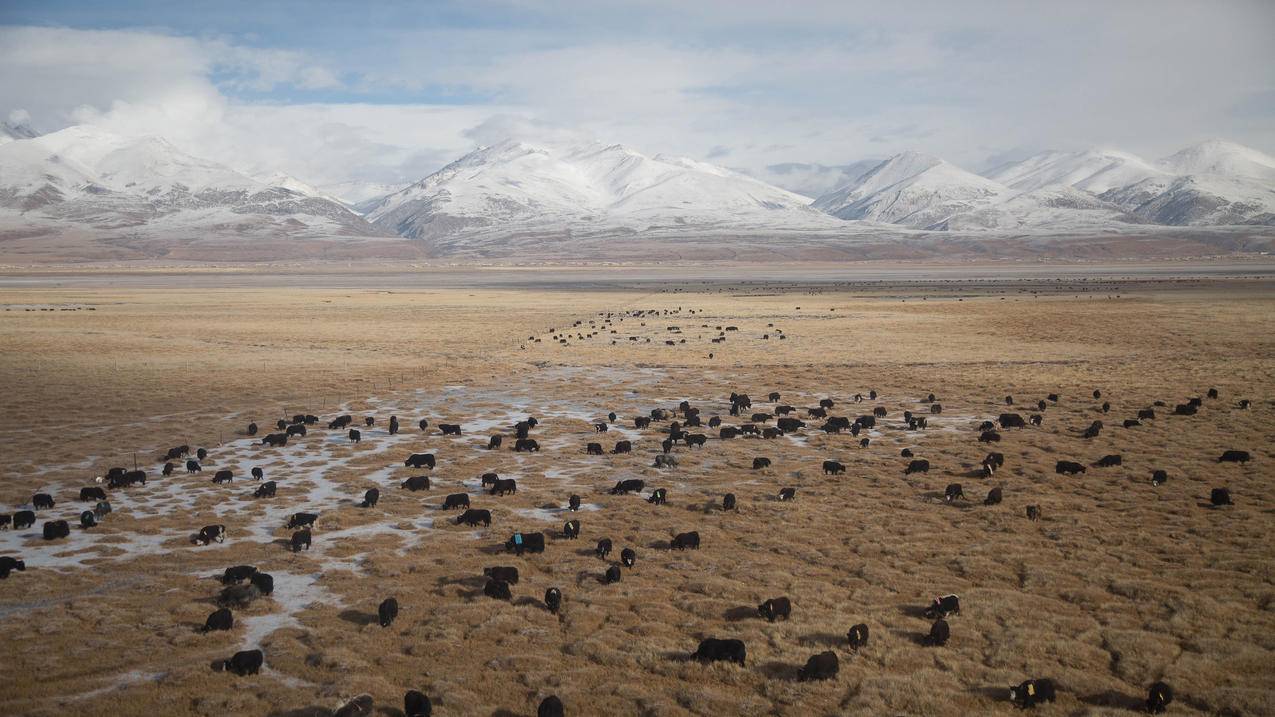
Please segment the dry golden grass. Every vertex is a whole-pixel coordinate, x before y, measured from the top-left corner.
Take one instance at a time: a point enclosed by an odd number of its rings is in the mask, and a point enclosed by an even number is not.
[[[1109,282],[1085,290],[1063,283],[748,288],[694,285],[547,290],[434,289],[147,289],[124,277],[116,288],[0,289],[0,380],[3,396],[0,510],[11,511],[45,488],[60,501],[38,519],[78,515],[75,492],[110,465],[130,465],[135,450],[153,482],[111,495],[117,510],[51,566],[29,557],[27,570],[0,582],[0,712],[8,714],[323,714],[363,691],[396,710],[406,689],[427,691],[438,714],[530,714],[544,695],[558,693],[572,714],[1007,714],[1006,687],[1030,677],[1053,677],[1062,692],[1041,714],[1119,713],[1139,704],[1152,680],[1168,680],[1179,694],[1171,712],[1258,714],[1275,712],[1275,543],[1272,526],[1275,294],[1265,281]],[[677,448],[678,469],[651,468],[659,437],[634,431],[634,455],[585,457],[583,444],[629,436],[594,433],[589,422],[615,409],[621,420],[684,400],[725,417],[731,390],[748,391],[761,412],[772,389],[797,407],[836,397],[835,415],[855,416],[881,404],[891,415],[870,447],[808,428],[803,439],[711,441],[704,449]],[[300,411],[332,417],[340,406],[357,417],[399,415],[404,428],[396,443],[376,429],[355,446],[320,427],[289,452],[246,446],[237,431]],[[271,633],[265,620],[212,635],[196,634],[220,585],[206,576],[245,562],[277,575],[277,595],[236,613],[236,619],[293,613]],[[1063,396],[1037,429],[1003,431],[1006,467],[992,479],[970,477],[985,452],[973,424],[1001,413],[1006,393],[1025,405],[1054,391]],[[484,450],[486,430],[455,439],[417,431],[416,418],[475,424],[537,414],[541,454],[502,452]],[[546,332],[609,311],[683,308],[679,315],[627,319],[611,334],[558,346]],[[919,606],[946,591],[963,596],[947,648],[921,648]],[[290,554],[273,512],[322,502],[313,550]],[[253,481],[211,486],[211,468],[260,464],[280,486],[274,502],[242,501]],[[1174,405],[1213,386],[1222,393],[1195,417],[1161,417],[1129,430],[1118,423],[1158,399]],[[740,637],[748,646],[748,666],[702,665],[684,659],[705,636]],[[203,476],[158,477],[157,452],[182,442],[211,451]],[[605,586],[591,547],[601,536],[639,552],[620,584]],[[208,669],[252,640],[256,629],[270,671],[245,679]],[[495,515],[492,528],[475,530],[451,525],[440,498],[460,490]],[[423,449],[439,454],[432,491],[400,491],[405,454]],[[523,576],[511,605],[481,596],[483,566],[517,565]],[[825,648],[839,652],[842,670],[835,682],[797,683],[796,668]],[[563,514],[535,517],[575,492],[587,503],[580,541],[559,539]],[[493,550],[515,529],[548,531],[546,553],[519,558]],[[634,476],[670,491],[667,507],[605,492],[616,480]],[[924,433],[900,430],[896,421],[932,391],[945,408]],[[1091,462],[1121,452],[1126,464],[1067,479],[1052,472],[1056,459]],[[488,470],[519,478],[516,497],[478,496],[475,477]],[[793,619],[769,625],[748,612],[763,599],[791,597]],[[208,522],[228,525],[226,544],[195,549],[183,537]],[[861,621],[872,628],[871,644],[855,656],[845,647],[845,630]],[[395,594],[403,612],[388,630],[373,623],[377,603]],[[664,548],[672,534],[698,529],[704,547],[683,553]],[[929,475],[903,476],[905,446],[934,464]],[[1230,486],[1236,506],[1205,509],[1210,486]],[[539,602],[550,585],[563,589],[564,613],[556,619]],[[973,502],[948,506],[940,497],[946,483],[961,482]],[[1214,462],[1227,447],[1252,451],[1248,466]],[[848,464],[846,476],[823,477],[819,464],[830,457]],[[738,515],[710,509],[728,491],[740,497]],[[374,484],[383,492],[375,510],[353,505]],[[35,305],[91,305],[96,311],[22,311]],[[1091,442],[1077,436],[1095,418],[1108,428]],[[717,325],[738,325],[724,344],[708,343]],[[980,505],[992,485],[1004,486],[1002,506]],[[1102,416],[1090,394],[1097,387],[1113,409]],[[15,552],[51,554],[37,537]],[[1152,468],[1168,470],[1168,484],[1151,487]],[[773,500],[787,486],[799,489],[795,503]],[[1026,504],[1042,506],[1042,522],[1026,521]],[[674,324],[688,343],[664,346]],[[769,456],[772,468],[751,471],[752,457]],[[878,402],[846,403],[872,388]]]

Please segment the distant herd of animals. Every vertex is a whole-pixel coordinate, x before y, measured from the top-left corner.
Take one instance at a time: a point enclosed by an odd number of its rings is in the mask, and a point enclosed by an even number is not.
[[[749,421],[727,426],[719,415],[702,420],[699,409],[684,400],[675,408],[656,408],[631,419],[635,428],[663,436],[655,465],[664,469],[676,466],[674,447],[701,448],[710,442],[707,435],[690,431],[704,426],[717,430],[717,441],[747,436],[770,439],[808,429],[797,408],[782,403],[780,393],[769,393],[770,410],[755,412],[748,394],[731,393],[729,414]],[[274,591],[273,577],[249,564],[227,567],[219,580],[224,586],[215,598],[220,607],[208,616],[201,633],[233,629],[234,610]],[[77,500],[94,506],[79,513],[79,528],[90,531],[112,512],[106,490],[124,490],[148,484],[146,471],[112,468],[94,484],[80,489]],[[838,402],[827,398],[804,410],[806,418],[823,420],[818,429],[830,434],[849,433],[855,436],[877,426],[888,410],[879,405],[855,418],[831,416]],[[1032,404],[1037,411],[1026,418],[1009,411],[976,427],[978,443],[999,443],[1002,431],[1042,425],[1042,413],[1062,399],[1054,393]],[[951,639],[950,617],[961,614],[960,596],[944,593],[925,606],[922,614],[933,623],[921,644],[941,648]],[[746,663],[747,647],[740,639],[706,637],[689,656],[703,662]],[[1049,678],[1036,678],[1009,688],[1009,700],[1023,709],[1054,700],[1057,687]],[[637,552],[629,546],[621,550],[619,564],[609,562],[614,545],[610,538],[601,538],[593,553],[608,564],[598,581],[604,585],[616,583],[636,564]],[[509,601],[520,578],[517,566],[485,567],[483,595],[496,600]],[[284,446],[320,424],[318,416],[299,414],[275,424],[277,431],[259,439],[261,446]],[[199,474],[209,452],[184,445],[172,448],[158,458],[163,476],[170,476],[182,459],[188,474]],[[491,511],[472,507],[469,494],[457,493],[446,495],[440,508],[460,511],[455,524],[491,526]],[[838,676],[840,657],[830,649],[812,656],[796,672],[800,680],[828,680]],[[35,525],[37,511],[53,511],[58,503],[51,494],[32,495],[31,508],[0,516],[0,526],[21,529]],[[288,544],[292,552],[311,548],[318,513],[293,513],[284,527],[294,531]],[[243,676],[257,674],[264,664],[264,652],[257,648],[238,652],[214,667]],[[516,555],[545,553],[545,533],[514,531],[502,545],[506,552]],[[1161,401],[1139,411],[1133,422],[1156,420],[1158,412],[1179,416],[1195,416],[1206,399],[1192,398],[1170,409]],[[531,435],[540,423],[532,416],[511,426],[515,452],[539,452],[539,444]],[[770,621],[787,620],[794,608],[789,596],[770,598],[757,607],[757,615]],[[1158,681],[1150,686],[1144,707],[1151,713],[1163,712],[1175,694],[1169,685]],[[486,472],[480,483],[491,498],[518,492],[516,481]],[[413,689],[404,696],[404,712],[411,717],[431,714],[430,697]],[[845,645],[852,654],[869,647],[870,626],[861,623],[848,628]],[[227,540],[225,525],[206,525],[190,538],[200,546]],[[326,422],[329,431],[345,431],[352,442],[361,440],[352,415],[340,415]],[[65,518],[44,521],[42,537],[50,541],[68,537],[71,527]],[[696,530],[676,534],[668,545],[670,550],[698,550],[701,540]],[[262,468],[251,468],[251,476],[260,482],[252,495],[260,500],[276,497],[276,482],[265,482]],[[399,614],[399,600],[388,596],[378,607],[380,626],[389,627]],[[904,474],[928,473],[931,463],[903,448]],[[402,463],[408,468],[432,470],[438,465],[433,453],[411,453]],[[349,716],[371,713],[371,697],[362,694],[336,713]],[[639,494],[647,488],[641,478],[618,481],[609,493],[616,495]],[[557,615],[565,599],[562,589],[551,586],[543,597],[544,608]],[[1005,466],[1004,454],[992,451],[982,462],[981,474],[990,477]],[[564,705],[557,696],[549,696],[539,705],[539,717],[564,714]],[[0,556],[0,579],[27,568],[23,559]],[[1246,464],[1253,458],[1247,450],[1225,449],[1216,461]],[[409,491],[430,490],[430,477],[421,474],[402,481],[401,488]],[[1059,460],[1054,470],[1063,476],[1084,473],[1088,468],[1080,462]],[[1215,487],[1209,499],[1215,509],[1233,504],[1229,488]],[[903,430],[926,430],[927,418],[905,410]],[[559,537],[576,540],[583,530],[579,519],[566,521]],[[946,502],[968,500],[960,483],[952,483],[943,491]],[[847,466],[833,459],[821,463],[824,475],[843,475]],[[368,488],[359,506],[368,510],[378,505],[380,489]],[[659,506],[667,503],[668,488],[653,488],[646,502]],[[931,416],[942,415],[942,405],[932,393],[922,400]],[[1003,500],[1002,488],[996,486],[984,498],[983,505],[996,506]],[[737,497],[729,492],[721,497],[721,511],[738,511]],[[1104,429],[1103,421],[1095,421],[1078,435],[1093,439]],[[1105,455],[1092,465],[1100,467],[1122,465],[1121,455]],[[876,391],[849,397],[851,406],[879,399]],[[593,426],[601,434],[619,420],[614,412]],[[461,424],[438,424],[441,435],[462,435]],[[632,441],[620,439],[611,450],[612,454],[632,453]],[[218,470],[211,480],[222,485],[235,479],[230,470]],[[1169,479],[1166,469],[1154,469],[1151,484],[1161,486]],[[784,487],[777,496],[780,501],[796,500],[796,488]],[[566,510],[576,512],[582,504],[579,494],[567,497]],[[504,435],[490,435],[487,450],[502,449]],[[1040,506],[1027,505],[1026,516],[1033,521],[1041,519]],[[600,443],[589,442],[584,451],[592,456],[604,452]],[[389,418],[389,434],[400,432],[397,416]],[[758,456],[752,468],[768,468],[770,459]],[[416,422],[421,433],[430,430],[428,418]],[[245,431],[255,438],[260,430],[254,422]],[[1107,414],[1111,404],[1104,402],[1094,408]],[[1217,401],[1219,392],[1210,388],[1206,397]],[[363,419],[365,428],[375,425],[375,416]],[[1241,400],[1235,407],[1248,410],[1251,401]],[[1016,405],[1013,396],[1005,396],[1005,406]],[[1101,402],[1101,391],[1094,390],[1093,399]]]
[[[547,341],[562,346],[569,346],[571,341],[582,342],[601,337],[610,339],[610,345],[620,344],[618,324],[629,318],[639,320],[640,329],[648,328],[645,319],[679,316],[685,311],[687,316],[694,316],[704,310],[678,308],[672,309],[637,309],[619,312],[615,311],[599,312],[599,319],[577,320],[567,329],[549,328],[547,332]],[[708,340],[713,344],[725,343],[730,335],[741,330],[736,325],[712,325],[705,323],[696,328],[716,333]],[[678,325],[665,325],[662,341],[666,346],[674,346],[688,344],[684,332],[692,330]],[[787,336],[782,329],[775,328],[774,323],[767,323],[767,330],[758,337],[762,340],[786,340]],[[652,337],[631,334],[626,337],[629,342],[652,343]],[[537,344],[545,340],[533,334],[527,337],[527,343]],[[708,358],[713,358],[715,354],[709,353]],[[528,348],[525,342],[521,348]],[[696,336],[702,338],[702,332]]]

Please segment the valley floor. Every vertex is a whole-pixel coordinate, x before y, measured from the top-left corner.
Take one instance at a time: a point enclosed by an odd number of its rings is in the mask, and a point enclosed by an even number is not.
[[[407,688],[429,693],[437,714],[527,715],[546,694],[559,694],[571,714],[1010,714],[1007,686],[1038,676],[1055,679],[1061,694],[1039,714],[1121,713],[1138,706],[1152,681],[1167,680],[1179,695],[1171,713],[1275,713],[1275,561],[1272,418],[1275,407],[1275,281],[1264,264],[1239,267],[875,274],[810,271],[493,272],[341,276],[41,274],[0,276],[0,513],[22,509],[38,491],[58,499],[29,529],[0,531],[0,554],[25,558],[28,568],[0,581],[0,714],[324,715],[360,692],[395,710]],[[675,447],[676,469],[653,468],[662,434],[634,428],[633,417],[686,401],[731,425],[729,393],[749,392],[755,413],[771,411],[770,391],[801,410],[831,396],[836,416],[888,411],[863,449],[856,438],[807,429],[778,439],[710,437],[705,448]],[[78,490],[113,465],[145,468],[148,485],[109,492],[114,511],[98,526],[49,543],[38,536],[43,520],[79,517]],[[212,576],[244,563],[275,575],[276,593],[238,611],[233,631],[197,634],[221,586]],[[267,448],[242,433],[251,420],[269,432],[279,417],[315,413],[323,422],[283,449]],[[946,648],[919,645],[929,626],[919,609],[945,592],[962,596]],[[747,666],[703,665],[686,658],[708,636],[743,639]],[[977,425],[1007,410],[1042,414],[1042,426],[1007,431],[994,447],[977,443]],[[604,536],[639,555],[619,584],[606,585],[592,546]],[[209,450],[202,474],[159,476],[159,455],[179,443]],[[252,646],[265,650],[267,670],[252,678],[211,671],[210,663]],[[460,491],[494,514],[491,528],[457,526],[441,498]],[[522,573],[509,604],[482,596],[483,567],[510,565]],[[320,513],[311,551],[289,552],[286,516],[301,510]],[[797,682],[797,668],[822,650],[838,652],[842,670],[833,682]],[[499,547],[514,531],[546,533],[545,553],[515,558]],[[539,454],[511,452],[513,422],[536,415]],[[781,595],[793,600],[793,618],[771,624],[756,616],[755,605]],[[195,548],[187,538],[203,524],[226,524],[226,543]],[[482,494],[480,474],[518,479],[516,496]],[[586,456],[585,443],[632,440],[633,454]],[[276,499],[252,500],[251,466],[279,485]],[[389,629],[375,624],[376,604],[393,594],[403,609]],[[1173,405],[1218,388],[1196,416],[1170,416]],[[848,627],[868,623],[872,641],[855,655],[844,642]],[[699,551],[670,551],[672,535],[696,529],[703,538]],[[354,415],[361,443],[324,425],[341,412]],[[991,479],[976,476],[989,449],[1005,453],[1005,467]],[[904,475],[904,447],[932,463],[928,474]],[[563,590],[562,615],[548,614],[540,599],[551,585]],[[1137,428],[1120,424],[1159,399],[1168,405]],[[618,479],[644,479],[643,496],[609,494]],[[1229,486],[1235,506],[1207,508],[1210,487]],[[436,453],[435,471],[403,467],[412,452]],[[1216,463],[1224,449],[1250,450],[1250,464]],[[1080,477],[1055,475],[1058,459],[1090,466]],[[426,472],[434,486],[416,494],[397,485]],[[906,431],[904,410],[929,417],[927,430]],[[944,502],[947,484],[961,482],[969,501]],[[383,493],[376,508],[356,507],[368,487]],[[563,539],[562,522],[581,520],[580,540]],[[646,503],[651,488],[668,488],[667,506]],[[822,461],[841,460],[847,474],[823,476]],[[462,437],[439,436],[438,423],[461,423]],[[739,513],[718,510],[726,492],[738,496]],[[1078,435],[1095,419],[1107,426],[1097,439]],[[1122,454],[1121,467],[1092,467],[1105,454]],[[981,504],[993,486],[1004,489],[1002,505]],[[614,410],[619,419],[603,434],[592,426]],[[504,450],[486,450],[491,433],[506,434]],[[234,470],[233,483],[211,484],[217,469]],[[572,492],[584,502],[577,515],[562,510]],[[1153,488],[1151,470],[1166,469],[1170,481]],[[1027,521],[1025,506],[1040,505],[1043,520]],[[404,428],[393,437],[384,428],[393,414]],[[798,490],[793,503],[775,499],[786,486]]]

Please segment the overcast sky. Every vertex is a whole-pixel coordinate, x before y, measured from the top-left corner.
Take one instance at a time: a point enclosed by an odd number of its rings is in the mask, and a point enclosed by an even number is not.
[[[225,1],[192,10],[183,3],[2,0],[0,9],[0,117],[25,118],[39,131],[90,122],[123,132],[163,135],[185,150],[249,171],[281,170],[321,186],[347,180],[404,182],[418,179],[475,146],[509,136],[579,134],[630,146],[642,152],[680,154],[752,171],[779,162],[844,163],[915,148],[977,170],[996,160],[1046,148],[1120,147],[1155,159],[1203,138],[1221,137],[1275,152],[1275,2],[897,2],[893,3],[672,0],[665,2],[542,2],[538,0],[376,3]]]

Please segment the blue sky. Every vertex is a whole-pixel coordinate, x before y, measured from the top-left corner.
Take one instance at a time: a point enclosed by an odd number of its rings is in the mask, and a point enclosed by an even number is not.
[[[1201,139],[1221,137],[1275,151],[1275,2],[901,2],[606,2],[200,2],[0,2],[0,108],[47,131],[75,123],[96,123],[121,132],[162,134],[189,151],[253,171],[277,167],[319,185],[345,181],[409,182],[480,143],[505,135],[579,135],[628,144],[644,152],[681,154],[753,171],[778,162],[844,163],[910,149],[931,152],[976,170],[997,159],[1048,148],[1120,147],[1154,158]]]

